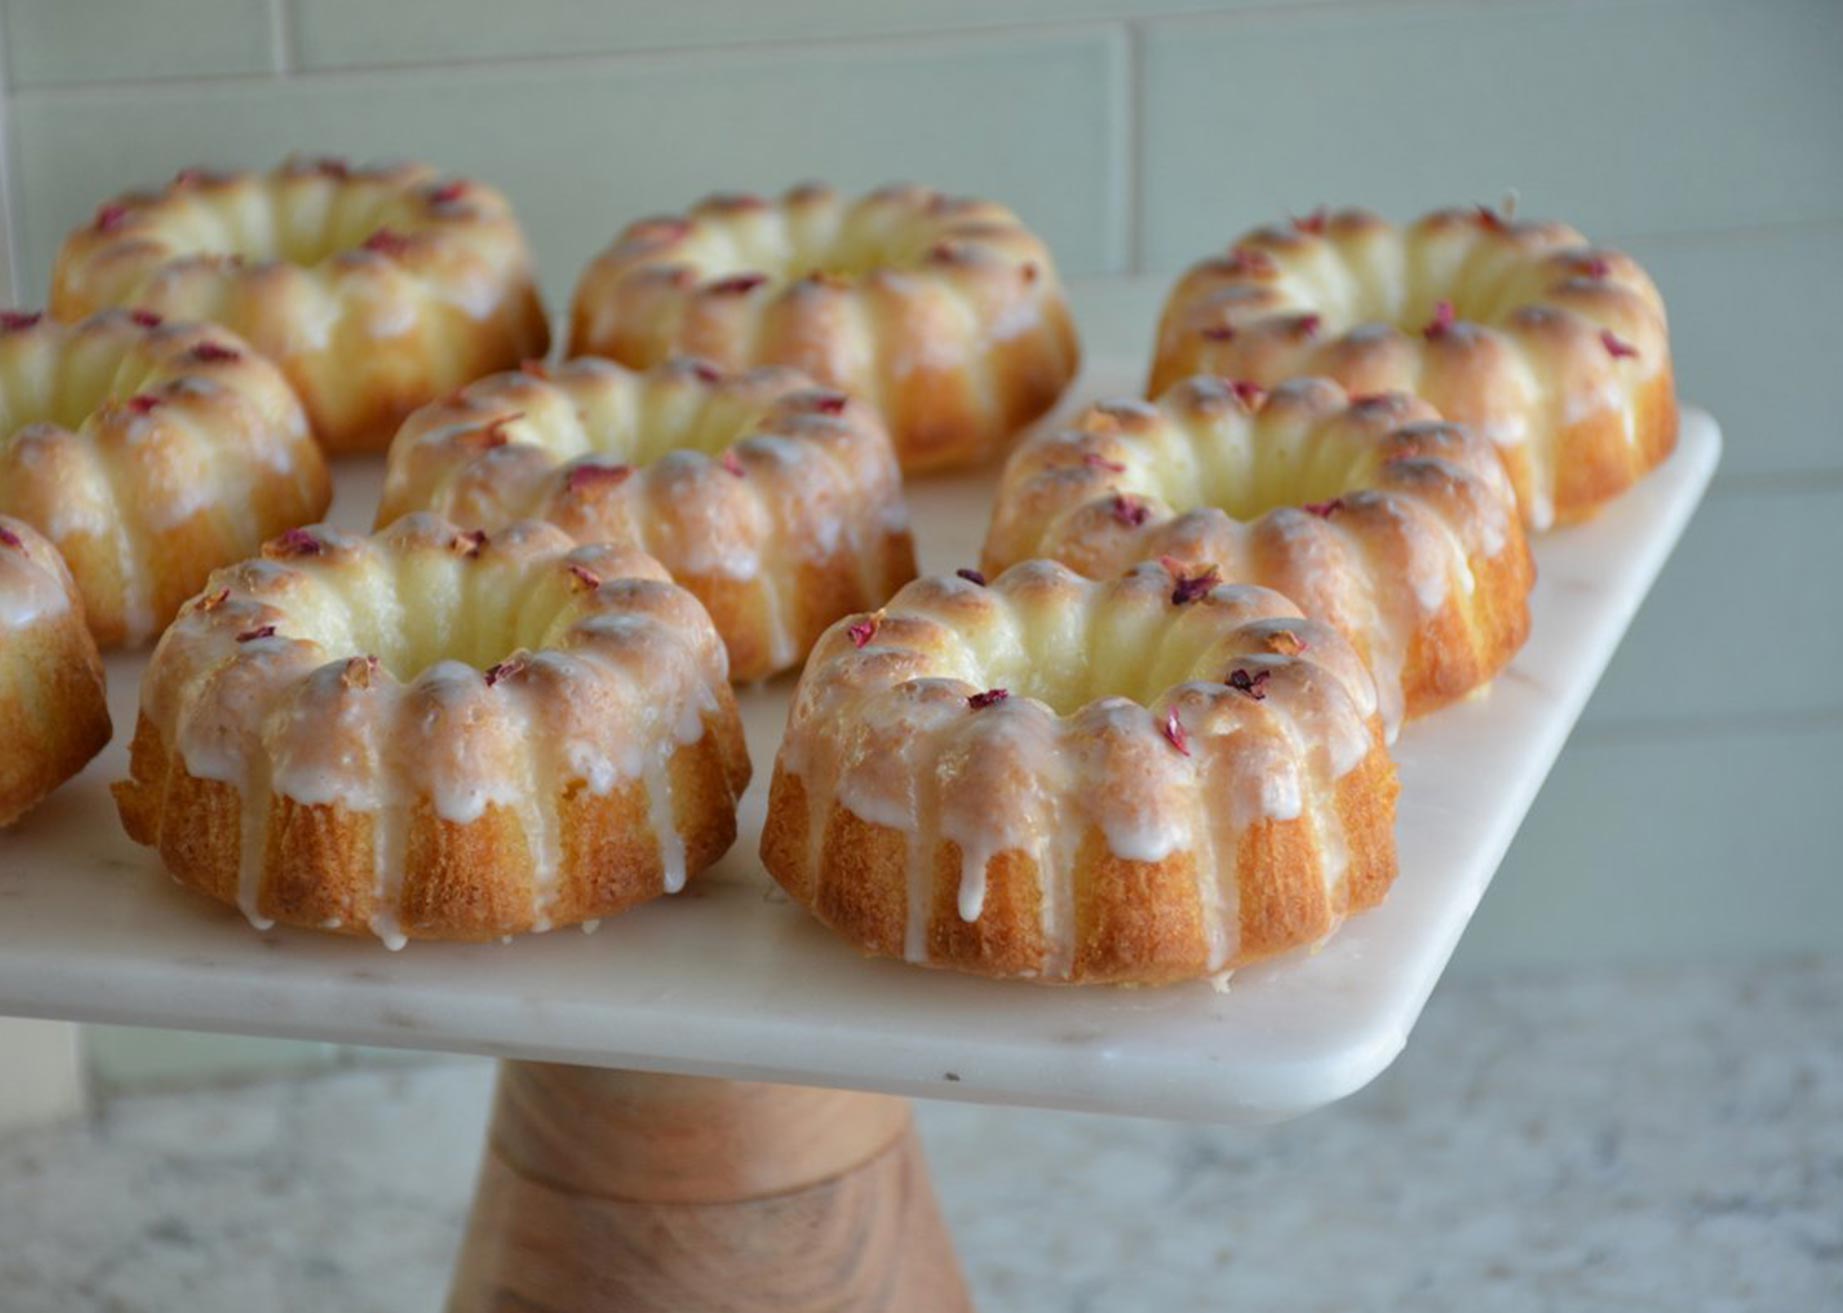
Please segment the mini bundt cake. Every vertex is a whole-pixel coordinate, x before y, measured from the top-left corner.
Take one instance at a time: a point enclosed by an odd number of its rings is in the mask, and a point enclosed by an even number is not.
[[[1325,212],[1246,234],[1227,254],[1192,266],[1169,296],[1161,320],[1147,395],[1156,396],[1182,377],[1204,372],[1271,386],[1291,376],[1331,376],[1356,394],[1401,390],[1425,398],[1446,419],[1469,426],[1498,444],[1528,525],[1540,529],[1585,517],[1662,461],[1674,449],[1678,420],[1664,304],[1648,275],[1627,255],[1595,246],[1564,224],[1517,221],[1481,207],[1435,212],[1400,230],[1363,209]]]
[[[1511,489],[1492,444],[1438,418],[1427,403],[1396,392],[1352,400],[1334,382],[1292,379],[1272,391],[1201,375],[1175,385],[1155,404],[1132,400],[1098,403],[1066,430],[1041,434],[1013,453],[1002,480],[981,564],[991,573],[1030,557],[1052,557],[1092,577],[1110,577],[1134,562],[1163,557],[1184,569],[1186,590],[1219,581],[1262,585],[1291,598],[1308,616],[1337,628],[1364,657],[1375,677],[1386,725],[1433,710],[1488,682],[1518,649],[1527,635],[1534,569]]]
[[[491,536],[415,514],[366,539],[320,527],[294,530],[266,546],[262,557],[219,571],[159,642],[144,682],[129,779],[114,786],[123,821],[132,838],[156,848],[179,882],[240,908],[258,927],[274,921],[379,937],[395,947],[412,938],[480,939],[592,920],[678,888],[729,848],[749,767],[722,646],[704,610],[651,559],[612,547],[579,547],[553,525],[521,522]]]
[[[1148,562],[1109,582],[1092,582],[1051,561],[1020,563],[988,584],[975,571],[913,582],[881,610],[839,622],[822,639],[802,676],[773,778],[761,851],[768,870],[799,903],[864,951],[983,974],[1060,982],[1163,982],[1206,976],[1326,937],[1346,914],[1378,903],[1395,875],[1395,770],[1385,748],[1373,687],[1359,657],[1333,630],[1306,619],[1281,595],[1252,586],[1189,587],[1188,576]]]
[[[330,478],[298,400],[276,368],[221,327],[164,323],[154,312],[115,310],[67,326],[39,314],[0,313],[0,511],[28,521],[49,537],[65,558],[83,596],[88,625],[104,647],[153,638],[213,569],[250,555],[267,537],[320,516],[331,498]]]
[[[741,681],[761,679],[797,664],[828,625],[844,614],[878,605],[916,573],[900,475],[888,438],[874,411],[791,370],[766,368],[726,375],[701,360],[678,359],[640,374],[592,357],[493,376],[412,415],[393,443],[378,522],[387,523],[408,510],[434,510],[467,527],[493,531],[518,518],[545,518],[584,542],[612,543],[650,553],[708,608],[728,648],[731,677]]]
[[[227,325],[278,364],[302,397],[320,443],[332,453],[383,449],[406,413],[479,376],[545,353],[550,336],[524,237],[503,195],[479,182],[443,178],[430,166],[410,163],[361,167],[332,159],[291,159],[267,174],[186,169],[161,191],[127,193],[101,206],[87,224],[68,234],[55,262],[51,312],[66,321],[112,305]]]
[[[81,769],[109,742],[111,730],[101,658],[85,622],[81,598],[61,557],[51,543],[25,522],[0,515],[0,744],[0,827],[8,825]]]
[[[701,355],[730,370],[765,364],[789,366],[868,401],[884,415],[904,469],[916,471],[975,464],[992,457],[1010,435],[1049,409],[1074,377],[1079,363],[1075,331],[1049,251],[1008,209],[990,202],[955,198],[918,186],[892,186],[849,201],[824,186],[806,184],[773,201],[748,195],[712,196],[682,216],[647,219],[631,225],[584,271],[572,308],[571,352],[605,356],[641,369],[678,354]]]

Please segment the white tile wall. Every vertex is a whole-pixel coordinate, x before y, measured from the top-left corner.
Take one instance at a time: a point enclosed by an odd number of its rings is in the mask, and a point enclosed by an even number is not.
[[[503,185],[526,217],[553,301],[561,302],[581,262],[625,219],[722,187],[768,189],[811,175],[854,187],[905,175],[1006,199],[1049,237],[1070,274],[1170,273],[1255,222],[1327,201],[1359,201],[1398,215],[1518,189],[1525,211],[1559,215],[1636,252],[1666,291],[1683,392],[1724,420],[1729,450],[1715,491],[1638,623],[1462,950],[1469,966],[1629,955],[1677,956],[1828,948],[1843,911],[1830,817],[1843,754],[1843,588],[1843,315],[1843,5],[1833,0],[1243,0],[1022,0],[1002,8],[963,0],[707,0],[695,5],[468,0],[0,0],[6,83],[0,165],[0,288],[38,302],[60,234],[111,191],[197,161],[261,164],[291,148],[424,157]],[[1089,285],[1081,302],[1112,317],[1101,346],[1137,352],[1149,345],[1156,284]],[[93,1044],[121,1080],[183,1056],[102,1035]]]

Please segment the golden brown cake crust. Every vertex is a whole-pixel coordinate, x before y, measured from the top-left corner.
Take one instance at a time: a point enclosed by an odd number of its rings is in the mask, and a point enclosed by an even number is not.
[[[613,543],[651,554],[706,606],[729,650],[731,678],[746,683],[796,666],[827,626],[844,614],[878,605],[916,573],[900,474],[887,433],[872,408],[789,369],[768,368],[728,375],[703,360],[680,358],[640,374],[598,357],[492,376],[412,415],[393,443],[377,523],[420,508],[490,531],[519,518],[545,518],[583,542]]]
[[[751,773],[721,643],[697,602],[647,557],[605,546],[577,547],[556,527],[524,521],[490,536],[417,514],[368,539],[317,527],[270,543],[262,559],[219,572],[163,639],[148,670],[127,779],[114,790],[129,835],[155,849],[180,883],[238,907],[258,926],[273,921],[386,939],[484,939],[592,920],[681,887],[734,842],[736,803]]]
[[[879,612],[840,623],[823,638],[803,676],[772,782],[760,853],[768,870],[799,904],[864,952],[976,973],[1057,983],[1164,983],[1207,976],[1325,938],[1347,914],[1378,902],[1395,874],[1393,822],[1397,784],[1364,668],[1342,639],[1268,590],[1224,585],[1180,602],[1170,596],[1180,577],[1153,563],[1099,585],[1048,562],[1028,562],[989,583],[925,577]],[[1158,692],[1145,698],[1095,695],[1135,673]],[[1023,689],[981,688],[983,680],[1032,678],[1067,714]]]
[[[54,268],[51,310],[67,321],[106,307],[131,307],[226,325],[275,362],[300,394],[320,443],[331,453],[382,450],[403,418],[416,407],[477,377],[545,354],[550,336],[524,237],[503,195],[480,182],[444,178],[427,164],[357,166],[333,159],[292,158],[266,174],[186,169],[159,192],[128,192],[101,206],[89,223],[67,235]],[[248,240],[219,246],[199,242],[200,230],[251,234]]]
[[[101,659],[85,622],[81,599],[67,570],[52,544],[23,521],[0,516],[0,745],[0,827],[7,826],[84,767],[108,742],[111,731]]]
[[[684,214],[632,223],[584,272],[573,298],[570,352],[601,355],[641,369],[682,353],[703,356],[730,370],[765,364],[791,367],[867,401],[886,417],[903,468],[912,472],[978,464],[998,453],[1008,437],[1049,409],[1074,377],[1080,361],[1075,329],[1048,250],[1008,209],[990,202],[953,198],[920,186],[891,186],[850,201],[821,186],[806,184],[775,200],[735,194],[708,198]]]
[[[1284,593],[1312,617],[1338,628],[1371,665],[1390,727],[1465,696],[1492,679],[1527,638],[1534,567],[1509,483],[1492,444],[1440,419],[1427,403],[1397,392],[1353,399],[1329,380],[1293,379],[1272,390],[1202,375],[1176,383],[1153,404],[1132,400],[1096,403],[1063,430],[1038,434],[1013,453],[1000,484],[981,565],[992,574],[1021,559],[1047,556],[1100,579],[1143,559],[1164,558],[1182,565],[1193,578],[1256,584]]]
[[[51,538],[76,577],[91,630],[104,648],[153,638],[213,569],[244,557],[275,533],[318,517],[331,500],[330,478],[297,398],[279,372],[237,337],[218,326],[168,323],[152,312],[116,310],[66,326],[39,314],[0,315],[0,511],[28,520]]]
[[[1225,255],[1198,262],[1174,286],[1161,317],[1148,393],[1155,396],[1189,374],[1210,373],[1270,386],[1288,377],[1329,376],[1356,393],[1403,390],[1424,398],[1446,419],[1469,426],[1498,444],[1527,523],[1537,530],[1583,518],[1633,483],[1675,449],[1677,416],[1665,309],[1652,279],[1627,254],[1594,246],[1567,224],[1514,220],[1485,207],[1437,211],[1400,230],[1363,209],[1325,212],[1246,233]]]

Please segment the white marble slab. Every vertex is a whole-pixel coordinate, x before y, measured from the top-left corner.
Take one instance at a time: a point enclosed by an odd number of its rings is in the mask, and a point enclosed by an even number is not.
[[[1326,947],[1239,973],[1224,993],[1202,984],[1157,990],[1057,989],[984,981],[863,959],[779,896],[754,857],[768,775],[791,680],[751,690],[743,700],[758,782],[743,803],[743,837],[727,859],[688,891],[612,921],[591,937],[570,930],[491,946],[414,945],[395,955],[376,943],[286,930],[256,933],[236,913],[175,887],[119,829],[105,786],[123,772],[141,661],[124,656],[109,663],[118,740],[82,775],[0,840],[0,1013],[297,1037],[884,1090],[913,1095],[1218,1121],[1272,1120],[1308,1111],[1358,1090],[1394,1059],[1607,661],[1701,496],[1719,456],[1720,434],[1709,416],[1690,410],[1677,455],[1596,521],[1541,540],[1533,638],[1489,694],[1409,727],[1401,737],[1400,880],[1383,906],[1349,923]],[[925,569],[971,564],[983,535],[991,474],[918,483],[911,497]],[[334,519],[360,525],[369,518],[376,468],[344,467]],[[1134,391],[1138,365],[1102,364],[1091,370],[1079,395]]]

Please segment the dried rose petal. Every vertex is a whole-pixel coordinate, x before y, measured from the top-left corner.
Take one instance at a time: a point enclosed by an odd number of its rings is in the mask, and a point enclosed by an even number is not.
[[[955,571],[957,577],[981,587],[986,586],[988,582],[987,577],[982,571],[972,568],[961,568]]]
[[[490,687],[505,679],[515,677],[527,668],[528,660],[522,656],[515,656],[495,664],[484,672],[485,683]]]
[[[326,550],[326,544],[304,528],[296,527],[289,529],[272,541],[269,545],[277,554],[291,556],[318,556]]]
[[[569,572],[578,583],[590,589],[598,588],[602,581],[600,576],[580,564],[571,562],[568,567]]]
[[[1264,404],[1267,394],[1261,386],[1250,380],[1234,380],[1229,383],[1229,390],[1239,403],[1250,413],[1258,411]]]
[[[246,643],[268,638],[274,636],[276,632],[276,626],[272,624],[267,624],[238,633],[235,640],[239,643]]]
[[[1083,456],[1083,464],[1088,467],[1115,473],[1124,473],[1127,467],[1125,464],[1108,458],[1096,452],[1086,452]]]
[[[188,354],[193,360],[200,363],[223,363],[239,361],[242,357],[240,351],[214,342],[206,341],[193,345]]]
[[[1488,231],[1499,232],[1505,231],[1507,227],[1506,219],[1493,207],[1481,204],[1475,207],[1476,219],[1480,226]]]
[[[1277,629],[1268,634],[1268,646],[1270,651],[1284,655],[1297,656],[1308,650],[1309,644],[1306,639],[1294,630],[1286,629]]]
[[[707,285],[706,292],[715,295],[739,295],[748,293],[770,281],[765,274],[751,272],[728,276],[711,282]]]
[[[456,180],[441,185],[430,191],[427,198],[432,205],[445,205],[459,200],[466,192],[468,185],[465,180]]]
[[[982,710],[1005,700],[1010,696],[1008,690],[1003,688],[994,688],[968,697],[968,706],[975,711]]]
[[[1195,573],[1186,573],[1181,569],[1173,572],[1175,584],[1170,601],[1175,605],[1185,605],[1205,598],[1222,582],[1219,571],[1213,563]]]
[[[1433,317],[1422,331],[1426,340],[1433,341],[1442,338],[1451,330],[1456,320],[1455,308],[1449,300],[1441,299],[1436,304]]]
[[[1578,271],[1585,276],[1598,279],[1608,277],[1611,271],[1610,262],[1601,256],[1591,256],[1582,261],[1578,267]]]
[[[140,415],[148,414],[162,403],[161,398],[150,394],[140,393],[129,397],[122,403],[126,409],[135,414]]]
[[[200,597],[195,606],[195,610],[202,612],[209,612],[215,610],[228,600],[231,590],[227,587],[222,587],[217,592]]]
[[[130,312],[131,323],[144,328],[154,328],[160,326],[164,321],[163,315],[146,309],[135,309]]]
[[[516,411],[496,416],[479,430],[487,446],[492,447],[504,446],[512,440],[510,435],[506,430],[509,425],[525,417],[525,411]]]
[[[109,233],[119,230],[127,220],[129,212],[126,206],[120,204],[112,203],[101,206],[95,214],[94,226],[97,231]]]
[[[837,392],[822,392],[814,395],[809,403],[811,409],[818,413],[837,416],[845,410],[849,399],[845,394]]]
[[[935,263],[952,263],[963,257],[963,249],[958,243],[942,240],[934,243],[929,249],[926,259]]]
[[[848,626],[847,633],[855,648],[862,649],[874,638],[880,625],[879,619],[874,615]]]
[[[312,162],[313,171],[321,176],[341,181],[349,179],[352,171],[350,163],[343,158],[327,156],[318,158]]]
[[[741,478],[745,476],[746,470],[738,454],[732,449],[724,452],[720,462],[725,470],[734,477]]]
[[[1251,674],[1247,669],[1237,668],[1230,672],[1225,682],[1231,688],[1257,701],[1266,699],[1265,687],[1271,676],[1271,671],[1261,670]]]
[[[566,490],[573,493],[592,488],[617,486],[626,481],[632,474],[632,467],[625,464],[612,465],[593,463],[582,463],[569,468],[565,480]]]
[[[1229,325],[1223,324],[1203,327],[1200,331],[1200,336],[1207,340],[1221,342],[1232,341],[1236,336],[1236,329]]]
[[[1600,335],[1600,341],[1607,352],[1615,359],[1637,357],[1640,353],[1636,347],[1620,338],[1610,330],[1603,330]]]
[[[1186,757],[1191,756],[1188,744],[1188,736],[1178,716],[1175,708],[1169,708],[1161,726],[1162,734],[1180,754]]]
[[[1327,520],[1345,507],[1344,499],[1340,497],[1335,497],[1329,500],[1304,503],[1300,508],[1308,513]]]
[[[521,361],[519,367],[520,372],[527,376],[542,379],[550,379],[550,372],[547,364],[542,358],[534,358]]]
[[[1139,527],[1145,523],[1150,513],[1149,508],[1142,502],[1125,494],[1117,494],[1111,499],[1110,512],[1117,521],[1129,527]]]
[[[381,667],[381,663],[376,654],[349,658],[341,671],[341,684],[347,688],[370,688]]]
[[[0,331],[12,332],[28,329],[40,323],[44,317],[44,312],[9,311],[0,311]]]
[[[10,548],[23,550],[24,544],[22,538],[16,533],[4,525],[0,525],[0,545]]]
[[[450,542],[450,548],[468,559],[476,558],[488,540],[487,532],[477,529],[459,531]]]
[[[699,380],[708,385],[716,385],[721,383],[724,377],[722,371],[709,362],[700,358],[695,358],[689,361],[690,372]]]
[[[380,227],[366,238],[361,245],[363,250],[389,257],[399,256],[410,250],[414,240],[409,236],[387,227]]]
[[[1328,212],[1326,207],[1321,205],[1304,217],[1294,216],[1291,221],[1293,228],[1301,234],[1321,235],[1327,230]]]
[[[1309,313],[1298,317],[1295,321],[1295,330],[1298,334],[1307,338],[1314,337],[1318,332],[1322,324],[1322,317],[1315,313]]]
[[[1275,265],[1271,256],[1259,249],[1237,246],[1230,251],[1227,263],[1232,273],[1254,276],[1267,276],[1275,273]]]

